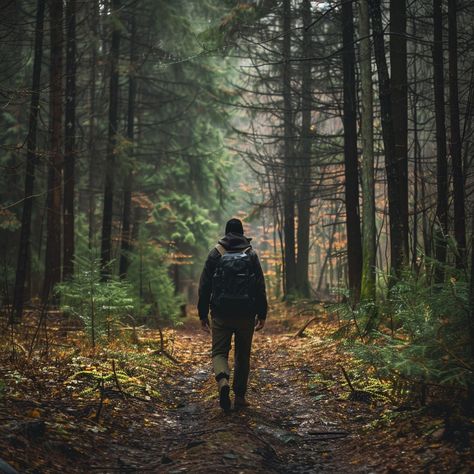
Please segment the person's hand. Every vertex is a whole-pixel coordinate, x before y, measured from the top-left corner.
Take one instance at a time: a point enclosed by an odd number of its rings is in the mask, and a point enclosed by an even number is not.
[[[257,318],[255,324],[255,331],[258,331],[264,328],[265,324],[265,321],[266,320]]]
[[[201,319],[201,329],[207,333],[210,333],[210,323],[208,318],[204,319]]]

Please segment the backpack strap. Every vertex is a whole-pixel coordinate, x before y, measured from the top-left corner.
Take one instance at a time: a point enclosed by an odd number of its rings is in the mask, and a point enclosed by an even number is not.
[[[215,248],[219,253],[221,256],[225,254],[226,253],[226,249],[220,244],[217,244],[215,247]]]
[[[251,248],[251,246],[245,248],[243,249],[233,250],[229,251],[232,253],[239,254],[243,253],[246,254]]]
[[[215,248],[219,253],[221,256],[225,254],[227,251],[221,244],[217,244],[215,247]],[[238,251],[242,253],[247,253],[251,248],[251,246],[250,246]]]

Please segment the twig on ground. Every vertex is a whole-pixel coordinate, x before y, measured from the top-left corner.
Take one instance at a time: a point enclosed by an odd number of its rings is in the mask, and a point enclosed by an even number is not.
[[[115,361],[116,360],[112,359],[112,367],[114,379],[116,385],[123,398],[126,400],[127,398],[127,394],[123,391],[121,386],[116,372]]]
[[[301,328],[294,334],[293,338],[302,337],[304,333],[304,332],[309,325],[317,319],[317,317],[315,316],[307,321],[302,328]]]
[[[355,390],[346,371],[342,365],[339,365],[340,368],[342,372],[344,377],[348,384],[351,390],[351,392],[354,392]]]
[[[98,422],[99,422],[101,413],[103,406],[105,390],[104,387],[104,379],[103,377],[99,383],[100,393],[100,400],[98,409],[95,417],[95,421]]]
[[[150,355],[162,355],[166,357],[173,362],[177,364],[181,363],[173,356],[163,349],[159,349],[150,353]]]
[[[347,436],[350,434],[346,431],[339,431],[335,430],[337,431],[308,431],[307,434],[313,436],[324,436],[328,435],[335,436]]]

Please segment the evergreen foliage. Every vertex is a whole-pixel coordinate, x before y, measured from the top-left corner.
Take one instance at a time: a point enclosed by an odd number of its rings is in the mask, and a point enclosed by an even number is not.
[[[75,265],[77,270],[71,280],[59,284],[55,288],[61,299],[61,306],[66,314],[77,317],[84,323],[85,329],[93,346],[101,339],[114,333],[121,321],[135,312],[138,303],[137,298],[133,296],[132,288],[130,284],[117,279],[102,281],[100,259],[90,256],[86,258],[76,258]]]
[[[131,255],[131,264],[129,269],[128,278],[133,288],[133,294],[139,298],[140,304],[138,317],[145,318],[152,325],[156,325],[159,321],[164,322],[174,322],[179,314],[179,309],[183,299],[176,293],[174,285],[168,271],[169,261],[166,250],[155,244],[144,228],[136,244],[135,250]]]
[[[409,272],[404,273],[391,289],[389,297],[377,305],[377,320],[375,329],[366,332],[367,325],[374,317],[374,302],[366,301],[353,308],[347,302],[338,305],[333,309],[347,322],[335,336],[349,335],[347,343],[356,356],[374,367],[379,377],[386,379],[401,378],[412,382],[465,388],[474,382],[469,336],[465,329],[468,324],[469,310],[469,284],[453,268],[446,270],[448,278],[440,284],[432,285],[423,274],[418,276]]]

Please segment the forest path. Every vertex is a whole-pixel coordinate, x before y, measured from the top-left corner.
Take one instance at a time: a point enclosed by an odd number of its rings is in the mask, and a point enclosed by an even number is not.
[[[273,311],[265,329],[255,335],[248,398],[252,405],[244,410],[223,413],[218,405],[216,385],[211,371],[210,336],[202,331],[196,316],[190,316],[181,327],[163,330],[166,351],[172,354],[171,359],[160,353],[160,333],[156,330],[141,327],[134,342],[118,339],[94,350],[88,345],[80,345],[84,335],[76,334],[79,350],[59,331],[55,331],[58,349],[48,355],[37,353],[28,361],[24,356],[13,362],[7,345],[0,355],[0,404],[0,457],[24,474],[61,473],[211,473],[224,471],[230,473],[306,473],[329,472],[345,473],[448,472],[464,473],[473,472],[474,463],[470,451],[444,438],[444,420],[436,407],[421,410],[391,403],[374,391],[371,402],[353,400],[341,368],[345,369],[356,390],[368,388],[373,381],[365,366],[353,358],[330,336],[339,326],[322,310],[301,338],[294,335],[305,323],[304,317],[288,314],[282,305]],[[98,377],[107,377],[101,393],[97,383]],[[113,375],[115,369],[121,378],[120,385]]]
[[[248,396],[251,406],[243,410],[234,410],[226,414],[218,406],[216,388],[211,372],[210,351],[210,336],[201,331],[196,321],[190,321],[175,333],[177,343],[182,349],[174,355],[185,362],[174,389],[174,408],[167,411],[161,423],[161,434],[156,438],[147,440],[142,447],[117,446],[112,450],[119,454],[120,462],[109,470],[116,472],[120,466],[128,472],[205,473],[222,471],[239,473],[272,472],[276,473],[345,472],[357,472],[356,465],[346,465],[339,452],[355,429],[347,424],[347,416],[353,416],[356,410],[349,401],[340,398],[335,381],[337,369],[333,343],[329,348],[328,343],[318,337],[296,339],[277,321],[270,321],[264,331],[255,334],[252,358],[252,369]],[[324,375],[315,372],[315,363],[324,365]],[[354,423],[360,423],[360,416]]]

